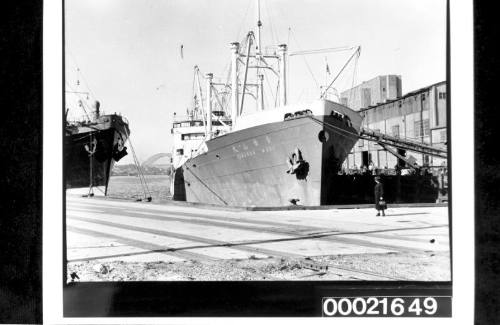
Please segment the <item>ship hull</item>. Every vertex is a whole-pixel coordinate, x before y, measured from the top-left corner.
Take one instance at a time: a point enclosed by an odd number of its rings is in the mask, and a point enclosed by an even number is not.
[[[110,175],[113,165],[127,154],[127,150],[123,145],[128,138],[129,131],[126,123],[122,121],[120,117],[112,115],[89,127],[88,125],[67,127],[66,131],[64,151],[65,163],[65,180],[66,188],[104,187],[106,195]]]
[[[303,117],[256,126],[227,134],[211,140],[206,143],[208,151],[189,160],[176,170],[174,199],[187,201],[236,206],[282,206],[297,204],[310,206],[328,204],[331,182],[356,141],[357,129],[332,116],[320,115],[312,118]],[[294,153],[299,153],[303,160],[296,172],[290,169],[290,161]]]

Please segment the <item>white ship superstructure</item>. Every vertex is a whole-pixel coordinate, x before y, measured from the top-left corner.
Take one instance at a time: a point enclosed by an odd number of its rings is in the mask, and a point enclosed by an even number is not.
[[[207,133],[207,124],[205,120],[199,116],[194,115],[180,116],[175,115],[172,130],[173,141],[172,164],[175,170],[186,161],[206,151],[206,147],[205,142],[208,138]],[[213,137],[227,133],[231,125],[231,119],[222,111],[216,111],[212,112],[219,118],[211,121],[212,126],[211,131]]]

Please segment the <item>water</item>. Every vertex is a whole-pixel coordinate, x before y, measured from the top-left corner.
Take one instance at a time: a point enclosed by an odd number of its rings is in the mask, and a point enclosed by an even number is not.
[[[136,199],[140,198],[144,199],[145,196],[143,188],[141,185],[140,178],[136,176],[111,176],[109,181],[108,190],[108,196],[113,197],[131,199]],[[170,189],[170,177],[165,175],[145,175],[147,186],[154,202],[165,202],[171,200]]]

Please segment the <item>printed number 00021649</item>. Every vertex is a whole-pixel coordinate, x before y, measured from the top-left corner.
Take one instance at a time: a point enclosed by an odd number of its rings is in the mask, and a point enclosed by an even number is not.
[[[437,316],[436,313],[438,310],[438,301],[433,297],[323,297],[323,316],[407,316]]]

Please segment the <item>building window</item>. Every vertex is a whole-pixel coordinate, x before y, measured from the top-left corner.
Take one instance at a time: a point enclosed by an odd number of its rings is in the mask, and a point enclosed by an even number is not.
[[[358,147],[363,147],[364,145],[364,141],[365,140],[361,139],[359,140],[358,141]]]
[[[446,99],[446,92],[439,92],[439,99]]]
[[[429,166],[430,162],[430,156],[428,155],[424,155],[424,164],[425,166]]]
[[[415,136],[417,137],[421,137],[428,136],[430,132],[429,121],[429,119],[426,119],[422,121],[415,121],[414,124],[414,128]],[[422,127],[423,129],[423,135],[422,132]],[[423,122],[423,126],[422,124]]]
[[[425,100],[426,98],[426,97],[425,93],[421,95],[422,100]]]
[[[177,149],[176,151],[177,155],[183,155],[184,154],[184,150],[182,149]]]
[[[393,126],[392,127],[392,131],[391,129],[392,136],[399,138],[400,134],[400,130],[399,125],[395,125]]]
[[[440,142],[444,143],[445,142],[447,141],[447,135],[446,130],[442,130],[440,133]]]

